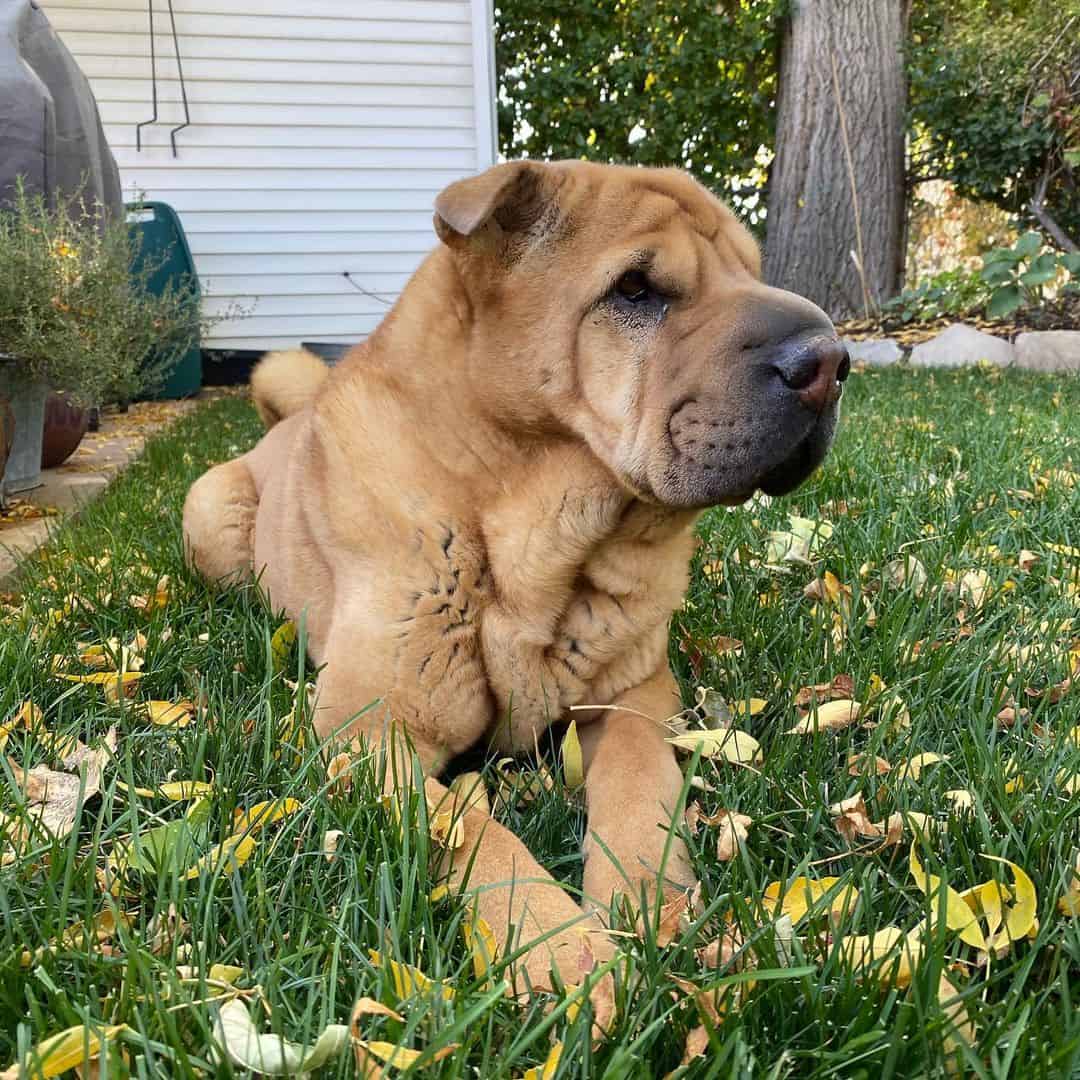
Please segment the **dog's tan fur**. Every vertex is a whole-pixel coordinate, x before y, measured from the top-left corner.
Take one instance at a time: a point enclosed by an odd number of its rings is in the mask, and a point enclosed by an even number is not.
[[[821,316],[802,300],[760,285],[757,248],[728,210],[683,173],[586,165],[513,163],[447,188],[436,203],[436,228],[441,240],[377,331],[329,374],[308,354],[270,357],[252,375],[255,402],[270,431],[251,453],[211,470],[193,486],[184,511],[185,535],[193,564],[210,579],[260,577],[274,607],[306,621],[310,655],[321,666],[315,727],[322,738],[384,740],[388,715],[403,725],[424,766],[433,799],[447,794],[435,778],[453,756],[486,739],[507,752],[530,748],[547,724],[569,718],[571,706],[604,706],[576,712],[585,759],[588,817],[584,893],[603,908],[614,893],[653,884],[667,845],[665,879],[686,886],[693,877],[683,844],[667,833],[682,781],[663,723],[682,707],[667,661],[667,622],[686,591],[694,523],[701,505],[744,498],[759,442],[753,387],[740,372],[737,343],[774,317]],[[565,981],[578,982],[581,913],[514,836],[473,810],[465,818],[479,908],[506,946],[508,922],[525,937],[557,931],[523,960],[532,983],[546,986],[552,960]],[[678,300],[652,323],[594,301],[642,251]],[[725,464],[685,434],[694,424],[709,424],[730,450]],[[611,945],[599,934],[592,949],[603,960]],[[356,714],[378,698],[383,707]]]

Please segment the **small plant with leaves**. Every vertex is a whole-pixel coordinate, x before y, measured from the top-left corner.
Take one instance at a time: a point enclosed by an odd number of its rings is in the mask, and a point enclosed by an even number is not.
[[[948,316],[962,316],[982,307],[988,299],[989,289],[979,273],[957,269],[942,272],[920,282],[915,288],[907,289],[882,305],[882,313],[887,323],[896,320],[904,324],[932,320]]]
[[[126,401],[158,383],[179,356],[198,340],[203,323],[194,283],[183,281],[154,296],[146,285],[158,264],[153,260],[137,260],[137,244],[123,218],[110,217],[102,207],[57,198],[53,206],[44,196],[29,194],[19,182],[9,208],[0,212],[0,352],[17,378],[47,384],[86,402]]]
[[[1075,289],[1080,278],[1080,253],[1061,253],[1045,248],[1042,235],[1034,230],[1021,235],[1011,248],[995,248],[985,254],[980,275],[983,282],[993,290],[986,307],[986,315],[991,318],[1005,318],[1022,306],[1035,306],[1043,300],[1046,286],[1059,283],[1066,288]]]

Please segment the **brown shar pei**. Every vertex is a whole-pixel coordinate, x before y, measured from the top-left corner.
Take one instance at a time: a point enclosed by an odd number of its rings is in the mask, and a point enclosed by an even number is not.
[[[819,465],[831,441],[848,359],[826,314],[806,300],[761,284],[756,244],[728,209],[683,172],[585,164],[514,162],[453,184],[436,198],[434,225],[440,241],[376,331],[331,372],[306,353],[271,354],[252,375],[254,399],[270,431],[250,453],[212,469],[192,486],[183,515],[190,561],[209,579],[260,578],[274,608],[306,621],[310,656],[320,666],[314,727],[321,738],[387,745],[390,719],[403,726],[424,768],[429,799],[450,797],[436,778],[452,757],[485,740],[503,752],[531,749],[539,732],[574,715],[581,730],[588,816],[582,910],[537,863],[519,839],[474,808],[464,814],[466,843],[454,855],[453,882],[472,859],[468,886],[504,949],[549,935],[523,955],[519,967],[535,987],[549,987],[552,964],[568,984],[580,981],[581,928],[595,929],[615,892],[637,897],[693,882],[687,852],[668,830],[683,781],[663,722],[682,708],[667,659],[668,623],[687,586],[695,520],[702,508],[793,489]],[[613,945],[596,932],[592,952],[602,961]]]

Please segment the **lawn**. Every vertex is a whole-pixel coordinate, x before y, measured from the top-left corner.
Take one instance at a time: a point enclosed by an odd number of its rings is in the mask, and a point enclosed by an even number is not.
[[[824,469],[803,489],[784,499],[705,515],[691,592],[673,627],[671,654],[691,705],[698,685],[713,689],[706,712],[724,714],[760,743],[761,761],[686,758],[701,816],[726,808],[752,820],[730,860],[718,858],[725,818],[685,827],[703,886],[694,921],[668,945],[666,928],[626,936],[614,1032],[593,1045],[588,1012],[543,1000],[517,1005],[464,944],[462,904],[432,896],[427,829],[393,823],[364,771],[331,786],[288,683],[311,675],[251,588],[214,594],[182,567],[179,516],[186,487],[208,466],[252,444],[260,429],[246,401],[221,399],[179,423],[25,570],[21,598],[10,598],[0,642],[0,726],[30,700],[44,712],[29,730],[10,722],[0,800],[10,838],[0,873],[0,1073],[51,1034],[76,1025],[123,1025],[109,1044],[107,1076],[231,1075],[214,1057],[215,997],[246,1002],[259,1028],[310,1044],[328,1023],[348,1023],[354,1001],[366,995],[397,1012],[360,1017],[363,1038],[421,1051],[413,1070],[434,1077],[520,1077],[562,1043],[556,1077],[763,1076],[915,1077],[953,1070],[989,1077],[1080,1076],[1080,920],[1059,911],[1080,842],[1080,694],[1065,682],[1077,657],[1080,541],[1080,382],[980,369],[936,374],[898,370],[864,372],[850,380],[841,435]],[[49,842],[21,835],[20,766],[62,767],[68,735],[93,748],[115,727],[115,751],[102,755],[101,786],[66,837]],[[517,829],[546,864],[572,886],[580,881],[581,804],[561,781],[557,744],[545,754],[553,781],[520,805],[490,761],[484,764],[496,814]],[[58,677],[91,671],[79,650],[112,639],[134,646],[144,665],[132,699],[109,702],[101,687]],[[797,734],[799,690],[838,677],[866,707],[851,724]],[[992,880],[979,894],[989,909],[1004,901],[1003,924],[973,923],[970,907],[912,872],[911,855],[957,893]],[[292,799],[280,820],[256,822],[230,863],[213,849],[244,826],[236,814],[269,799]],[[793,516],[819,523],[808,563],[781,559]],[[858,938],[890,926],[912,937],[875,964]],[[455,992],[407,992],[390,961],[408,962]],[[806,913],[802,886],[775,896],[796,877],[841,879]],[[154,724],[141,701],[193,702],[195,715]],[[361,1075],[348,1046],[318,1075]],[[698,951],[720,937],[736,955],[716,969]],[[186,792],[161,787],[181,780],[211,784],[205,799]],[[704,1051],[682,1067],[688,1036]],[[340,831],[331,862],[325,835]],[[977,942],[995,936],[990,958]]]

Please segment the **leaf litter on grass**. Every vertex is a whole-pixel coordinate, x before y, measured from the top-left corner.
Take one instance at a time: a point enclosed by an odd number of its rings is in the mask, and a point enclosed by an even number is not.
[[[1008,1033],[1018,1063],[1038,1072],[1036,1046],[1066,1046],[1068,1018],[1048,1027],[1042,1006],[1031,1011],[1030,1036],[1008,1002],[1013,956],[1025,962],[1032,949],[1060,948],[1080,882],[1068,843],[1068,821],[1055,826],[1080,766],[1069,732],[1080,725],[1070,687],[1061,685],[1071,671],[1053,665],[1068,654],[1076,633],[1049,647],[1050,632],[1039,628],[1050,613],[1039,605],[1072,601],[1070,556],[1051,547],[1069,548],[1070,533],[1066,517],[1047,518],[1061,489],[1052,478],[1055,465],[1042,466],[1029,476],[985,483],[995,459],[990,454],[948,492],[944,480],[917,488],[924,495],[896,500],[889,494],[901,472],[911,477],[942,464],[931,459],[938,450],[949,460],[942,439],[947,422],[936,414],[934,430],[903,422],[874,429],[886,453],[876,459],[882,484],[866,470],[828,471],[821,491],[813,484],[793,499],[770,507],[760,501],[750,512],[762,518],[754,527],[737,513],[724,516],[747,552],[737,572],[711,574],[716,597],[692,599],[693,638],[702,644],[693,683],[709,683],[724,708],[707,706],[709,718],[691,719],[690,738],[683,744],[687,761],[701,743],[715,755],[700,760],[697,793],[702,800],[695,851],[709,884],[698,901],[695,919],[705,918],[693,940],[687,938],[687,920],[673,920],[671,939],[655,960],[631,949],[633,965],[649,971],[650,983],[667,988],[684,1002],[660,1024],[639,997],[627,997],[624,1038],[645,1041],[629,1043],[638,1059],[670,1068],[692,1051],[724,1053],[726,1047],[751,1047],[759,1062],[773,1064],[801,1039],[813,1049],[818,1041],[794,1030],[784,1017],[811,1007],[832,1023],[828,1053],[841,1053],[845,1029],[868,1040],[858,1052],[872,1069],[883,1052],[873,1041],[875,1024],[887,1035],[894,1022],[883,994],[881,1018],[870,1004],[854,1018],[843,1011],[845,980],[856,979],[905,996],[905,1003],[932,1029],[934,1016],[959,1032],[969,1010],[974,1040],[998,1046]],[[267,743],[269,758],[260,757],[265,723],[261,714],[246,731],[246,745],[230,749],[229,756],[249,755],[243,770],[234,770],[217,745],[221,736],[202,723],[204,708],[197,684],[180,671],[187,657],[169,663],[169,677],[153,671],[131,688],[132,702],[102,703],[102,689],[56,680],[57,690],[39,698],[49,717],[55,716],[55,695],[67,692],[58,740],[68,738],[78,719],[78,734],[94,745],[85,733],[119,721],[122,740],[140,738],[166,758],[160,766],[139,758],[133,775],[116,770],[126,786],[115,783],[93,803],[93,816],[126,815],[102,836],[104,853],[130,834],[136,813],[144,834],[182,819],[189,803],[196,812],[167,838],[184,857],[172,860],[171,881],[213,850],[216,842],[237,834],[234,800],[251,807],[278,791],[292,793],[292,775],[305,752],[292,738],[280,765],[279,719]],[[70,675],[135,669],[116,659],[105,669],[103,652],[91,651],[86,642],[126,641],[141,626],[152,640],[162,621],[174,622],[186,649],[197,640],[180,625],[188,619],[214,642],[222,663],[209,666],[222,699],[212,708],[222,716],[253,717],[259,711],[236,695],[236,686],[251,689],[270,662],[265,645],[278,623],[263,617],[232,636],[221,629],[243,609],[239,603],[222,624],[220,601],[202,601],[194,612],[183,606],[190,587],[179,566],[163,563],[136,585],[66,586],[66,575],[53,565],[58,585],[37,602],[44,636],[33,646],[44,659],[39,671],[50,671],[51,654],[63,650]],[[355,874],[356,865],[382,867],[387,856],[372,852],[364,815],[341,817],[310,809],[293,817],[290,835],[306,828],[306,816],[312,815],[309,846],[298,848],[292,874],[314,861],[324,876]],[[180,903],[188,920],[202,925],[216,909],[205,901],[214,879],[225,874],[244,903],[251,903],[257,886],[283,898],[263,857],[273,845],[261,840],[253,855],[233,872],[215,862],[187,883],[191,898]],[[506,813],[511,802],[539,822],[561,803],[579,813],[552,771],[543,766],[509,776],[508,767],[491,771],[492,787],[516,792],[507,802],[496,801],[495,815]],[[861,790],[868,822],[881,827],[901,815],[906,825],[902,844],[886,847],[877,836],[851,850],[832,827],[828,809],[857,793]],[[790,559],[771,566],[750,564],[761,556],[769,531],[798,533],[790,514],[812,521],[826,518],[835,523],[829,538],[818,537],[808,554],[809,572]],[[761,953],[771,965],[782,953],[788,963],[808,962],[827,976],[829,996],[819,995],[815,979],[798,979],[783,987],[766,979],[738,992],[713,988],[735,970],[750,977]],[[830,731],[782,740],[782,730],[803,717],[783,721],[791,702],[810,711],[833,698],[864,703],[853,722]],[[1019,871],[1049,894],[1037,938],[1015,937],[1031,906],[1023,879],[999,864],[982,873],[971,870],[981,864],[976,851],[994,844],[987,854],[1011,854]],[[39,939],[24,932],[16,955],[68,940],[94,940],[99,912],[82,910]],[[478,1063],[517,1033],[505,1012],[498,1023],[477,1025],[459,1052],[462,1062]],[[967,944],[944,921],[942,886],[948,885],[978,924],[990,953]],[[187,728],[136,723],[140,700],[199,703]],[[275,997],[274,1030],[284,1018],[290,1041],[305,1050],[317,1043],[321,1024],[291,1020],[292,1010]],[[942,934],[949,963],[934,1006],[920,999],[914,984],[930,959],[939,965]],[[904,1068],[933,1072],[940,1061],[929,1039],[902,1045],[897,1051]],[[257,922],[226,931],[248,955],[270,955],[263,967],[272,968],[277,943],[268,950]],[[392,933],[436,943],[438,929],[413,912],[399,916],[391,905]],[[903,555],[914,538],[925,580],[913,569],[903,583],[890,583],[877,568]],[[1043,992],[1055,993],[1055,967],[1036,962],[1027,978],[1033,991],[1022,996],[1035,1002]],[[380,1025],[396,1024],[394,1017],[370,1015],[356,1035],[361,1041],[398,1046]],[[123,598],[134,595],[154,596],[160,577],[171,575],[166,606],[143,611],[130,609]],[[138,1017],[138,1030],[150,1030],[172,1050],[174,1039],[141,1004],[118,1016],[122,1021]],[[737,837],[730,861],[722,862],[721,838],[737,814],[753,820],[746,837]],[[910,842],[915,841],[924,880],[939,879],[938,892],[924,894],[904,863]],[[361,959],[345,976],[350,986],[371,993],[377,977]],[[328,800],[336,806],[359,806],[365,795],[350,762],[351,787]],[[741,731],[755,745],[751,755],[725,753],[729,730]],[[18,758],[26,728],[9,717],[6,752]],[[476,959],[457,937],[457,945],[442,940],[477,981]],[[873,628],[853,601],[858,589],[873,597],[878,624]],[[87,969],[106,986],[110,975],[89,956],[72,960],[76,974]],[[890,980],[892,963],[907,954],[912,986]],[[259,1034],[268,1029],[263,1006],[244,998]],[[561,1019],[550,1034],[571,1054],[572,1036]],[[79,653],[74,644],[45,649],[47,641],[69,641],[78,634],[84,644],[82,667],[74,666]],[[287,913],[287,899],[277,913],[293,936],[305,933],[301,924]],[[31,1026],[22,1046],[30,1046],[50,1036],[49,1026]],[[1000,493],[1011,487],[1029,487],[1034,500],[1017,502]],[[389,939],[365,938],[375,927],[359,930],[361,944],[380,944],[385,957],[392,951]],[[453,1008],[467,1009],[477,998],[461,983]],[[526,1061],[539,1071],[549,1048],[533,1045]],[[997,728],[994,717],[1003,707],[1015,710],[1013,727]],[[341,833],[334,863],[327,862],[324,836]],[[141,887],[144,897],[156,885],[158,875],[136,870]],[[255,790],[252,779],[269,767],[277,780]],[[119,612],[120,621],[93,623],[93,610]],[[673,655],[684,673],[692,654],[680,649],[678,634]],[[117,1037],[127,1053],[137,1054],[138,1041],[123,1031]],[[988,576],[981,596],[971,585],[984,583],[981,576],[962,587],[964,575],[982,571]],[[964,509],[965,517],[955,517],[956,504],[973,507],[977,497],[986,499],[986,510]],[[916,830],[906,824],[920,814],[938,824]],[[820,582],[820,595],[802,596],[807,578]],[[832,617],[847,607],[861,613],[836,625]],[[318,917],[322,897],[307,904],[305,918]],[[321,775],[303,791],[303,802],[325,783]],[[106,609],[99,598],[111,589],[118,598]],[[431,961],[431,951],[406,954],[420,963]],[[310,981],[315,989],[328,980],[317,968]],[[891,686],[882,690],[870,676],[878,671]],[[34,863],[19,860],[15,873],[29,873]],[[187,1004],[214,1016],[215,1004]],[[46,742],[27,765],[47,758]],[[56,1017],[52,1031],[65,1028],[71,1019]],[[483,977],[498,978],[498,957]],[[859,444],[872,451],[866,432],[858,431]],[[989,838],[1008,835],[1009,851]],[[197,942],[207,936],[198,924],[190,936]],[[91,815],[84,812],[75,827],[90,826]],[[282,716],[277,698],[267,718]],[[889,703],[903,722],[889,723]],[[178,481],[170,498],[181,499],[183,484]],[[19,697],[37,697],[22,688],[32,686],[23,679]],[[1007,678],[1010,698],[999,691],[999,683]],[[403,1015],[410,1006],[387,998]],[[426,1045],[418,1036],[402,1050]],[[48,950],[34,963],[52,964]],[[11,1027],[27,1024],[21,1015],[12,1018]],[[849,520],[841,503],[860,515]],[[1024,506],[1023,518],[1005,513]],[[941,385],[952,385],[952,375],[939,377]],[[926,925],[927,912],[934,912],[932,931]],[[100,945],[115,948],[115,939],[103,939]],[[745,709],[742,702],[770,702]],[[1013,770],[1001,778],[1002,761]],[[513,1070],[515,1076],[526,1073],[524,1063]],[[1059,441],[1058,456],[1071,452]],[[140,845],[157,850],[170,843]],[[688,974],[696,959],[699,968],[690,979]],[[1008,573],[1015,577],[1015,588],[1008,588]],[[115,677],[103,685],[117,690]],[[1014,649],[997,649],[1002,639]],[[907,388],[907,374],[895,387]],[[807,618],[813,603],[821,610]],[[1009,946],[1004,957],[992,953]],[[872,564],[865,576],[860,563]],[[108,573],[118,571],[119,556]],[[55,770],[61,758],[48,760]],[[569,1067],[564,1056],[560,1076]],[[564,837],[554,851],[563,852]],[[670,977],[687,980],[682,987]]]

